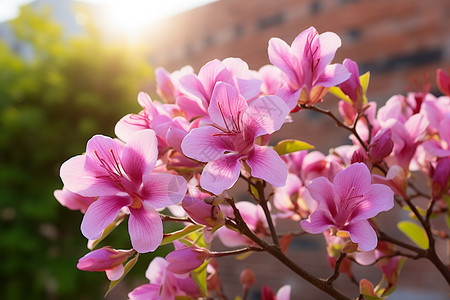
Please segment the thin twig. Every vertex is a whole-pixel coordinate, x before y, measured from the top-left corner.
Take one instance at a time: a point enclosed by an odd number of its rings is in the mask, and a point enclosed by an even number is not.
[[[326,282],[332,284],[332,282],[336,280],[339,277],[340,273],[340,266],[343,260],[346,256],[346,254],[345,252],[341,252],[339,257],[335,263],[334,267],[334,271],[332,275],[327,279],[326,278]]]

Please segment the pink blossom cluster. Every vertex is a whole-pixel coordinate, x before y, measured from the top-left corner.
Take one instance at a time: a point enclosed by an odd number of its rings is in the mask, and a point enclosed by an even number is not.
[[[126,275],[128,267],[137,260],[137,253],[153,252],[162,244],[173,243],[176,249],[165,257],[154,257],[145,274],[150,282],[134,289],[129,295],[130,299],[173,299],[177,297],[198,298],[214,295],[220,299],[225,297],[217,272],[216,257],[252,252],[265,251],[278,257],[285,255],[293,234],[284,234],[279,241],[275,230],[277,219],[291,219],[298,229],[311,234],[324,233],[331,266],[355,279],[350,271],[353,261],[367,266],[377,261],[390,286],[395,286],[400,259],[391,242],[380,240],[381,232],[374,218],[380,213],[394,208],[394,197],[401,206],[411,201],[407,182],[414,172],[422,173],[430,181],[431,197],[441,212],[448,208],[450,176],[450,79],[443,70],[438,71],[438,86],[445,96],[437,97],[425,90],[393,96],[377,111],[377,103],[367,101],[368,72],[360,76],[357,64],[348,58],[341,63],[331,63],[342,41],[332,32],[319,33],[312,26],[298,35],[290,45],[276,37],[269,41],[268,54],[271,64],[254,71],[240,58],[216,59],[207,63],[196,73],[188,66],[171,73],[160,67],[155,71],[158,101],[141,91],[137,99],[142,108],[141,112],[125,115],[115,126],[116,139],[97,134],[88,141],[85,153],[71,158],[62,165],[60,173],[64,188],[55,192],[55,196],[62,205],[82,212],[81,233],[88,238],[91,250],[127,218],[131,250],[116,250],[109,246],[91,252],[79,260],[78,268],[87,271],[105,271],[110,280],[117,281]],[[339,97],[340,126],[349,130],[349,145],[336,146],[328,155],[306,149],[282,150],[270,142],[272,134],[292,119],[289,115],[311,109],[326,112],[316,107],[328,92]],[[249,201],[233,199],[231,190],[238,181],[248,185]],[[262,291],[262,299],[289,299],[291,290],[284,286],[276,296],[267,286]],[[184,229],[163,233],[163,222],[178,222]],[[216,236],[224,246],[236,249],[222,252],[210,250]],[[266,242],[269,238],[281,251],[274,250]],[[296,145],[297,141],[287,140],[279,144]],[[273,191],[273,201],[264,195],[269,191]]]

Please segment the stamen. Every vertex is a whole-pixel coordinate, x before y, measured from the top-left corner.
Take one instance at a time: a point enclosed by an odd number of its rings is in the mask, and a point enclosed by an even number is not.
[[[223,121],[224,121],[227,131],[230,132],[230,129],[229,128],[222,109],[222,105],[219,101],[218,103],[218,106],[221,114],[222,116]]]

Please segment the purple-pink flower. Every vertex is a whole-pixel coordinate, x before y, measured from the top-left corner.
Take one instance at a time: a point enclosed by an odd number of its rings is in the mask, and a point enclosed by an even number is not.
[[[336,51],[341,45],[341,39],[334,33],[330,32],[326,32],[319,35],[317,31],[313,26],[298,35],[290,46],[285,42],[278,38],[270,38],[268,52],[270,62],[281,70],[284,74],[285,85],[277,91],[276,95],[280,96],[292,110],[298,103],[311,105],[320,101],[329,88],[346,80],[350,77],[349,71],[341,64],[330,64],[334,57]]]
[[[252,176],[263,179],[275,186],[282,186],[286,183],[287,171],[286,164],[272,148],[258,145],[254,142],[258,136],[270,134],[279,129],[283,123],[289,111],[288,107],[276,96],[265,96],[254,100],[249,104],[238,92],[234,86],[220,81],[216,86],[212,95],[208,110],[212,123],[192,130],[184,139],[181,146],[184,154],[189,157],[202,162],[208,162],[203,171],[200,180],[200,185],[205,189],[217,195],[232,187],[239,177],[242,161],[246,160],[251,169]]]
[[[78,155],[65,162],[61,167],[60,174],[65,186],[71,191],[86,197],[99,197],[87,210],[81,225],[81,231],[85,237],[92,240],[100,237],[104,229],[112,222],[123,207],[128,207],[130,212],[128,227],[132,245],[135,250],[142,253],[155,250],[159,245],[163,236],[162,222],[156,209],[179,203],[185,195],[187,188],[187,183],[183,177],[170,174],[151,174],[155,166],[158,154],[156,136],[153,130],[147,129],[134,133],[125,145],[105,136],[97,135],[89,140],[85,155]]]
[[[355,163],[336,174],[332,183],[326,177],[320,177],[313,180],[307,187],[312,198],[318,202],[318,208],[311,214],[307,220],[301,221],[301,225],[304,230],[310,233],[321,233],[330,228],[336,232],[340,231],[348,234],[350,238],[354,243],[358,243],[360,248],[366,252],[375,248],[377,244],[377,236],[375,231],[370,224],[368,220],[382,211],[390,210],[394,206],[393,197],[393,191],[388,187],[381,184],[371,184],[371,175],[366,165],[362,163]]]

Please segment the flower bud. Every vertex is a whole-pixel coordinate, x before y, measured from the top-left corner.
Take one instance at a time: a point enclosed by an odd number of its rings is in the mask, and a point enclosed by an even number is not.
[[[84,271],[94,271],[98,272],[105,271],[107,275],[110,280],[116,280],[120,278],[123,274],[123,264],[126,260],[136,252],[133,250],[116,250],[109,246],[107,246],[96,250],[92,251],[80,258],[78,263],[77,268]]]
[[[248,288],[255,284],[255,277],[254,273],[251,269],[247,268],[243,270],[240,275],[240,280],[242,284],[245,288]]]
[[[354,151],[352,156],[351,159],[351,164],[358,163],[364,163],[366,162],[366,158],[364,154],[361,150],[357,150],[355,151]]]
[[[440,197],[449,190],[450,186],[450,158],[442,158],[438,160],[432,179],[432,193],[433,197]]]
[[[440,69],[438,69],[436,74],[437,84],[439,88],[442,93],[448,96],[450,96],[450,76],[446,74],[446,73],[444,70]]]
[[[165,259],[169,263],[166,269],[170,272],[177,274],[186,274],[200,266],[204,261],[206,259],[210,257],[209,252],[207,249],[194,246],[189,248],[180,242],[176,241],[174,243],[176,250],[168,254]]]
[[[390,129],[388,129],[378,133],[372,142],[369,146],[369,156],[373,163],[379,163],[392,152],[394,144],[392,138],[392,133]]]
[[[224,223],[223,215],[220,210],[219,206],[208,204],[204,201],[195,197],[185,196],[182,202],[182,206],[188,215],[196,222],[200,224],[205,225],[209,227],[213,227]]]

